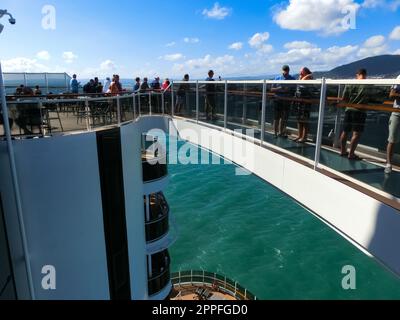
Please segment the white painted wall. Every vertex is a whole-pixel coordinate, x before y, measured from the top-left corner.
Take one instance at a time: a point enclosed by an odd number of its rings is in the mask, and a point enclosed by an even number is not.
[[[207,148],[244,167],[289,195],[319,216],[329,225],[339,230],[347,237],[365,249],[394,272],[400,275],[400,251],[398,247],[400,240],[400,212],[348,186],[273,152],[247,141],[245,142],[248,152],[253,155],[255,160],[250,167],[248,159],[244,159],[229,149],[225,150],[221,147],[208,145],[202,141],[192,141],[188,139],[191,143],[199,143],[202,147]],[[239,148],[243,140],[222,131],[207,128],[208,133],[217,139],[224,141],[228,144],[232,143],[234,150]],[[171,125],[171,132],[178,130],[179,134],[186,130],[192,130],[198,133],[205,128],[197,123],[174,119]]]
[[[22,200],[23,215],[25,223],[30,260],[33,276],[36,299],[109,299],[109,290],[100,184],[95,133],[83,134],[52,138],[14,141],[14,147]],[[0,178],[0,189],[4,198],[4,207],[13,255],[13,263],[17,271],[18,298],[28,298],[25,288],[26,284],[20,247],[19,234],[10,176]],[[53,265],[56,269],[56,290],[52,291],[43,290],[41,284],[43,276],[41,272],[44,265]],[[8,161],[5,143],[0,142],[0,172],[7,172]]]
[[[143,184],[141,154],[141,133],[140,126],[136,124],[129,124],[121,127],[121,139],[123,166],[125,197],[125,203],[128,244],[130,271],[131,291],[132,299],[137,300],[145,300],[148,298],[146,242],[145,229],[145,215],[143,201]]]

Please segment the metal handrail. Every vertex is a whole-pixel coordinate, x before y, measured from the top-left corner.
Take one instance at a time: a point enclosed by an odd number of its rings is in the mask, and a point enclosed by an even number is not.
[[[224,276],[202,270],[201,271],[195,270],[191,270],[189,271],[183,271],[176,272],[171,274],[171,280],[172,284],[180,286],[197,284],[206,285],[212,287],[217,286],[219,290],[223,291],[232,296],[240,300],[257,300],[256,296],[246,289],[241,286],[237,281],[234,281]],[[201,281],[197,280],[201,277]],[[186,281],[187,278],[190,281]]]

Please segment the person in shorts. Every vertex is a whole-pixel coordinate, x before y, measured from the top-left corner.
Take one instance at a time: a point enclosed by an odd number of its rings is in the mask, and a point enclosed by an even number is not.
[[[400,112],[393,112],[390,118],[389,123],[389,133],[387,151],[387,164],[385,170],[386,175],[392,173],[392,162],[394,151],[395,144],[400,143]],[[390,98],[395,98],[393,108],[400,110],[400,85],[396,85],[392,87],[390,94]],[[396,78],[400,80],[400,75]]]
[[[274,111],[274,121],[273,125],[274,129],[275,137],[287,137],[286,128],[291,103],[289,99],[293,97],[295,88],[288,86],[284,86],[280,84],[275,84],[271,89],[272,92],[275,93],[275,97],[273,105]],[[287,64],[282,67],[282,75],[278,76],[274,80],[280,81],[285,80],[295,80],[295,78],[290,75],[290,68]]]
[[[344,88],[343,101],[348,104],[348,105],[345,111],[344,124],[343,132],[340,138],[341,148],[341,156],[346,157],[351,160],[357,160],[361,159],[354,153],[357,147],[364,129],[367,116],[366,112],[361,108],[357,108],[357,105],[367,104],[369,99],[368,91],[368,87],[364,85],[349,85]],[[356,74],[356,80],[363,80],[367,78],[367,73],[366,69],[359,69]],[[348,135],[352,133],[349,152],[347,152],[347,145]]]

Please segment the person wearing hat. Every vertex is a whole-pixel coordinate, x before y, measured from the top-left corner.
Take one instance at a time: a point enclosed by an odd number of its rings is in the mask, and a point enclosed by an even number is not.
[[[287,86],[281,84],[277,84],[272,87],[271,91],[275,94],[273,108],[274,106],[274,120],[273,125],[274,129],[275,137],[287,137],[286,127],[289,114],[290,102],[289,98],[293,97],[295,89],[295,87]],[[295,80],[295,78],[290,75],[290,68],[287,64],[282,67],[282,75],[276,77],[274,80],[278,81]]]

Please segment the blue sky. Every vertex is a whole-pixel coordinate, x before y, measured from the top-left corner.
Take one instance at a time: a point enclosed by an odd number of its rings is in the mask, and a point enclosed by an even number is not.
[[[0,57],[5,71],[50,72],[78,73],[83,79],[97,75],[101,77],[117,73],[126,78],[153,76],[180,78],[185,72],[196,78],[204,78],[211,67],[221,76],[276,74],[284,62],[290,64],[295,71],[302,66],[308,66],[314,70],[326,70],[364,57],[387,53],[400,55],[400,0],[301,0],[279,1],[270,0],[198,1],[173,0],[154,2],[131,0],[108,1],[28,0],[2,0],[1,7],[10,11],[17,20],[17,25],[11,26],[4,17],[0,22],[6,26],[0,37]],[[48,18],[55,18],[55,29],[45,29],[41,23]],[[55,16],[41,12],[45,5],[51,5],[55,10]],[[351,20],[345,20],[346,14]]]

